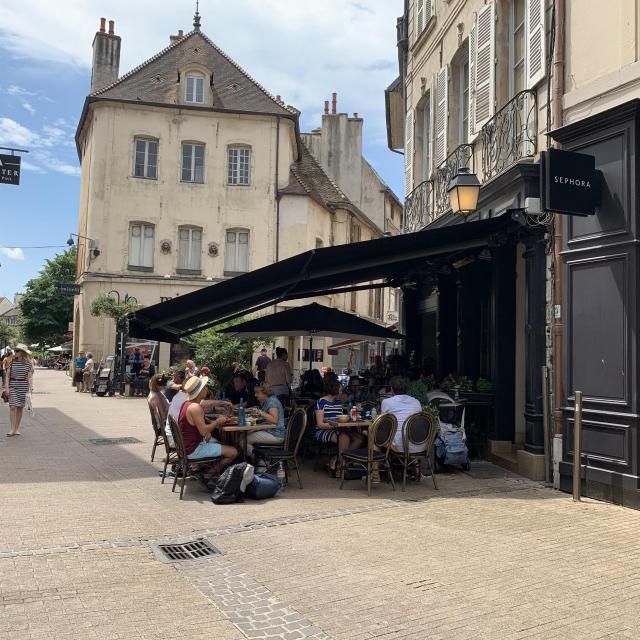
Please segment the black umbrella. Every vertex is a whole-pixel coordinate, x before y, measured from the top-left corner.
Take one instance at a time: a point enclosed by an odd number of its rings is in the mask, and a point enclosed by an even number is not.
[[[221,330],[221,332],[237,336],[257,337],[273,335],[282,336],[295,336],[308,335],[310,339],[309,360],[309,369],[312,369],[312,353],[313,337],[358,338],[379,340],[384,339],[400,339],[404,336],[387,328],[351,314],[315,303],[292,308],[271,315],[267,315],[232,326]]]

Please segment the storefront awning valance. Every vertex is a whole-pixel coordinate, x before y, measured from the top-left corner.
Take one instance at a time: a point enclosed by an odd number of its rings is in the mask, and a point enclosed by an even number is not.
[[[397,236],[312,250],[177,298],[136,311],[129,321],[130,336],[175,343],[182,337],[207,326],[213,326],[235,315],[248,314],[283,301],[332,294],[345,287],[373,281],[382,281],[386,284],[395,285],[428,257],[455,252],[487,245],[493,236],[498,236],[516,225],[508,215],[484,220],[469,222]]]

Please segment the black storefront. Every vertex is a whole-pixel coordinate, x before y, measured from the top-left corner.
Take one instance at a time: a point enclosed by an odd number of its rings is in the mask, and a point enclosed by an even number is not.
[[[635,100],[628,103],[562,128],[552,135],[564,148],[595,156],[596,167],[601,173],[601,202],[593,217],[566,217],[563,221],[563,298],[561,307],[564,324],[563,385],[563,454],[560,466],[560,486],[570,492],[573,464],[574,391],[583,392],[583,491],[586,495],[640,508],[639,475],[640,454],[638,432],[639,419],[638,386],[640,379],[637,335],[640,328],[637,300],[640,236],[638,145],[640,141],[640,100]]]

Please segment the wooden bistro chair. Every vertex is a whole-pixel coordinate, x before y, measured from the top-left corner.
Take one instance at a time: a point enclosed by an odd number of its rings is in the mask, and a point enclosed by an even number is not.
[[[405,491],[408,468],[415,464],[416,470],[416,479],[420,479],[420,460],[424,460],[429,470],[435,489],[438,489],[432,462],[432,453],[435,439],[439,431],[439,421],[437,417],[426,412],[418,412],[409,416],[403,424],[403,453],[391,451],[391,456],[402,464],[403,470],[402,490]],[[410,452],[410,445],[420,448],[418,452]]]
[[[156,421],[156,425],[163,431],[163,440],[165,451],[164,465],[161,483],[164,484],[168,466],[177,461],[177,456],[176,449],[165,432],[166,421],[167,417],[163,418],[158,407],[153,407],[152,411]]]
[[[389,463],[389,452],[392,441],[397,428],[397,420],[395,416],[389,413],[378,415],[369,428],[367,447],[341,453],[341,480],[340,489],[344,488],[345,472],[350,469],[366,471],[368,495],[371,495],[372,473],[373,463],[377,462],[379,471],[386,470],[394,492],[395,486]]]
[[[258,444],[254,445],[254,454],[257,458],[261,458],[266,461],[267,473],[275,469],[282,461],[284,466],[287,481],[291,464],[296,472],[300,489],[303,488],[300,472],[300,462],[298,458],[299,449],[304,436],[307,424],[307,415],[305,409],[301,408],[297,408],[292,413],[287,423],[285,433],[283,445],[268,445]]]
[[[165,420],[168,412],[168,406],[166,403],[166,399],[163,394],[156,392],[151,392],[147,398],[148,405],[150,413],[152,426],[154,431],[154,439],[151,456],[151,460],[153,463],[157,447],[165,444],[166,437],[162,422],[156,418],[156,411],[159,415],[161,420],[163,415]]]
[[[169,422],[173,438],[175,443],[176,457],[176,473],[173,484],[172,492],[175,491],[178,475],[181,474],[181,481],[180,498],[182,501],[186,479],[187,475],[192,475],[191,464],[197,464],[215,462],[219,462],[221,457],[214,457],[200,458],[196,461],[192,461],[188,460],[181,430],[177,422],[173,416],[169,416]]]

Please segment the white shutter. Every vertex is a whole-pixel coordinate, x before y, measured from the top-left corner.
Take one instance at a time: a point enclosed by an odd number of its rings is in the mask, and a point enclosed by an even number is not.
[[[475,81],[473,86],[474,106],[473,132],[477,133],[481,128],[494,114],[495,87],[494,75],[495,71],[495,12],[493,4],[487,4],[477,14],[474,68],[473,72]]]
[[[417,39],[420,35],[425,27],[426,23],[425,14],[426,4],[426,0],[416,0],[416,25],[415,38]]]
[[[154,227],[145,225],[143,228],[143,234],[142,255],[141,266],[152,268],[153,267],[154,247]]]
[[[469,86],[468,109],[468,138],[470,142],[475,136],[475,90],[476,84],[475,63],[475,59],[477,44],[477,27],[475,21],[470,31],[469,42]]]
[[[526,13],[525,17],[526,25],[526,51],[525,55],[526,67],[526,84],[527,88],[533,88],[545,75],[546,58],[545,43],[545,0],[527,0],[526,5]]]
[[[413,174],[414,160],[414,120],[415,118],[414,109],[409,109],[406,115],[405,124],[405,135],[404,158],[405,162],[404,177],[405,197],[409,195],[413,189],[414,173]]]
[[[446,158],[447,154],[448,103],[448,67],[444,66],[437,72],[435,80],[435,106],[434,129],[434,165],[437,169]]]

